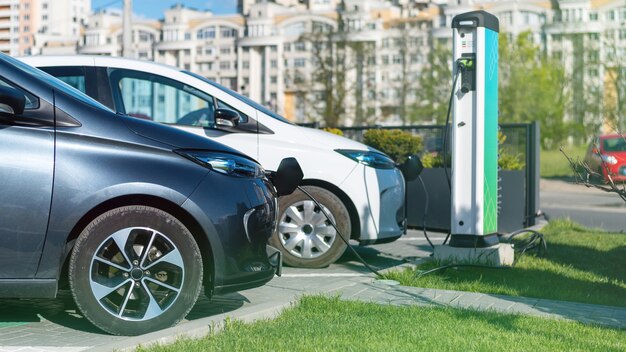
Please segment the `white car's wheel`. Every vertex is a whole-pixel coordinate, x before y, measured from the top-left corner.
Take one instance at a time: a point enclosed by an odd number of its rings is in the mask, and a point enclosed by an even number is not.
[[[301,191],[296,190],[293,194],[279,198],[279,220],[277,229],[270,240],[273,246],[280,249],[283,253],[284,262],[288,265],[298,267],[314,268],[325,267],[335,262],[345,251],[347,247],[345,243],[318,206]],[[349,212],[341,200],[331,192],[323,188],[312,186],[303,187],[323,206],[345,238],[349,239],[351,228]]]

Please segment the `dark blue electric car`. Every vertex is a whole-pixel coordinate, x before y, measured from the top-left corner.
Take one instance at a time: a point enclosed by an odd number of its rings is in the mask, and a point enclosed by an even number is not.
[[[211,140],[152,122],[116,114],[87,96],[42,72],[0,53],[0,297],[27,298],[54,298],[59,287],[68,284],[79,307],[86,317],[101,329],[114,334],[134,335],[174,325],[191,309],[203,287],[207,295],[263,285],[273,277],[280,262],[279,254],[268,258],[267,241],[276,223],[276,191],[257,162],[234,150]]]

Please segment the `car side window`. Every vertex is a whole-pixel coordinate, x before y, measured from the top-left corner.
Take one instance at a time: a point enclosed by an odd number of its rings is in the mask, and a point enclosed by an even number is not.
[[[39,102],[38,98],[22,89],[8,82],[1,78],[0,79],[0,86],[8,87],[16,89],[23,93],[25,96],[25,105],[24,109],[26,110],[33,109],[37,109],[39,106]]]
[[[173,80],[158,76],[130,70],[111,70],[110,75],[111,85],[118,101],[123,107],[122,113],[135,117],[151,120],[162,123],[206,127],[214,127],[214,113],[215,109],[213,97],[194,88]]]
[[[73,66],[68,66],[66,67],[41,67],[40,69],[45,72],[57,78],[66,83],[74,88],[79,90],[84,93],[86,93],[86,78],[85,67]]]

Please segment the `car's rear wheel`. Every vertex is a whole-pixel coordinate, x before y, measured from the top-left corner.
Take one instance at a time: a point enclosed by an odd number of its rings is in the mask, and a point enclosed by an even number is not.
[[[70,287],[78,308],[97,327],[107,332],[118,335],[137,335],[172,326],[182,319],[191,309],[196,301],[202,286],[202,260],[199,248],[189,230],[173,216],[161,210],[144,206],[126,206],[109,211],[96,218],[84,229],[76,241],[70,261],[69,272]]]
[[[314,268],[325,267],[335,262],[345,251],[347,246],[318,206],[301,191],[297,190],[293,194],[279,198],[279,220],[277,229],[270,239],[271,244],[283,252],[283,260],[288,265],[297,267]],[[345,239],[349,239],[351,228],[350,215],[345,205],[335,194],[323,188],[312,186],[303,187],[323,206],[326,212],[335,223]]]

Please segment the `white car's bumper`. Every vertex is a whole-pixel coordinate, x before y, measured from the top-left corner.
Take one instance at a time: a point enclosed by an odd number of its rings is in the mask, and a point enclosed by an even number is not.
[[[399,169],[376,169],[359,164],[342,183],[341,188],[352,200],[359,216],[361,235],[357,240],[363,245],[393,241],[405,233],[406,226],[405,203],[405,181]]]

